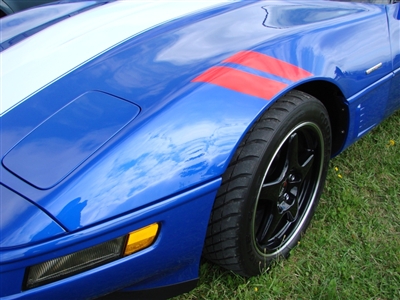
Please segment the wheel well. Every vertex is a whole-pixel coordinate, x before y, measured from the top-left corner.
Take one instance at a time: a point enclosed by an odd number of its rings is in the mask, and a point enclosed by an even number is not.
[[[339,88],[330,82],[322,81],[311,81],[296,87],[296,89],[307,93],[319,99],[325,106],[328,112],[332,128],[332,155],[336,155],[342,148],[346,139],[349,123],[349,116],[348,107],[345,103],[345,98]]]

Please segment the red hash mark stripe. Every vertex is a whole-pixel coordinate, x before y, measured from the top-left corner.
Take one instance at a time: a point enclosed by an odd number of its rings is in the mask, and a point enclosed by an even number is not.
[[[272,99],[273,97],[287,86],[286,84],[256,75],[232,68],[223,66],[217,66],[209,69],[192,81],[195,82],[205,82],[210,83],[232,90],[268,100]]]
[[[311,76],[313,74],[305,70],[289,63],[257,52],[251,51],[241,51],[225,60],[222,62],[229,63],[233,63],[245,66],[277,76],[283,78],[293,81],[297,81]]]

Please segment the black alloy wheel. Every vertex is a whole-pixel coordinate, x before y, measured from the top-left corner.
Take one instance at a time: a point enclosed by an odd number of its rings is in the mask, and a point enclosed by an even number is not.
[[[328,114],[323,104],[315,98],[305,93],[296,90],[288,93],[271,106],[255,123],[243,139],[223,177],[223,181],[216,198],[210,220],[204,250],[205,257],[223,267],[245,276],[252,276],[262,273],[277,257],[288,257],[290,251],[298,242],[308,226],[313,215],[323,189],[330,157],[331,143],[331,132]]]
[[[252,222],[253,240],[258,251],[266,256],[272,256],[286,243],[290,243],[290,239],[296,237],[296,231],[301,228],[301,222],[305,221],[316,199],[315,194],[320,183],[324,157],[323,140],[322,133],[315,124],[308,122],[300,125],[292,130],[279,147],[265,173],[263,182],[260,186],[256,202],[256,206]]]

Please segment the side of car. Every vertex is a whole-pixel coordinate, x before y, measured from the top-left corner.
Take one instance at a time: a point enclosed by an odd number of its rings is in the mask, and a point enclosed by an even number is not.
[[[286,256],[299,239],[310,221],[323,187],[329,158],[341,152],[400,106],[399,87],[400,54],[399,35],[399,4],[383,5],[350,4],[325,1],[245,1],[217,7],[146,30],[137,27],[154,17],[159,24],[165,14],[175,12],[177,8],[159,4],[116,3],[97,8],[59,23],[37,34],[38,43],[31,39],[5,45],[3,73],[4,86],[2,108],[2,162],[1,201],[7,212],[2,211],[1,297],[96,297],[120,289],[140,291],[183,284],[191,288],[197,277],[201,254],[224,267],[246,276],[258,274],[275,256]],[[117,37],[114,45],[106,42],[127,29],[126,37]],[[24,63],[14,63],[31,49]],[[16,90],[17,80],[26,83]],[[140,35],[128,30],[136,26]]]
[[[388,6],[389,26],[388,35],[377,33],[387,31],[383,12],[381,21],[378,17],[374,22],[382,22],[382,31],[367,30],[374,36],[363,39],[364,45],[351,45],[342,41],[334,47],[335,51],[356,51],[362,49],[364,61],[372,65],[358,74],[357,83],[368,80],[372,73],[383,67],[383,72],[369,82],[361,92],[345,95],[327,82],[315,80],[304,83],[280,98],[253,125],[238,148],[223,178],[222,186],[219,190],[211,217],[205,245],[205,256],[216,263],[245,276],[256,275],[278,257],[287,257],[291,249],[297,244],[309,223],[321,194],[330,156],[338,153],[376,126],[383,119],[400,107],[399,42],[394,42],[391,47],[390,41],[398,41],[400,36],[399,7]],[[347,59],[344,65],[336,65],[336,83],[350,84],[354,80],[351,63]],[[358,40],[356,36],[360,31],[354,27],[346,33],[334,33],[345,39],[350,36]],[[387,57],[383,62],[373,54],[377,52]],[[371,45],[380,38],[381,44],[376,48]],[[368,23],[373,26],[374,21],[369,19]]]

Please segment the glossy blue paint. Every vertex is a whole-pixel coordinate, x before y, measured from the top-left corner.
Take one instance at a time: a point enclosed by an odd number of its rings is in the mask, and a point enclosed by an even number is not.
[[[385,115],[388,116],[396,110],[400,108],[400,3],[395,4],[387,7],[389,27],[390,31],[393,63],[394,76],[390,93],[390,97],[388,102]]]
[[[108,152],[107,157],[96,159],[77,177],[68,182],[68,188],[59,196],[44,197],[37,202],[40,206],[44,207],[62,223],[71,230],[91,224],[144,206],[194,186],[201,182],[211,180],[221,175],[232,151],[242,134],[253,120],[251,116],[258,115],[265,101],[250,99],[250,96],[238,97],[232,92],[204,87],[201,92],[195,93],[159,112],[152,114],[158,118],[144,120],[144,124],[133,123],[124,130],[135,133]],[[63,214],[65,205],[73,199],[79,199],[86,204],[82,210],[78,211],[80,223],[71,223],[70,215]],[[232,99],[231,104],[217,99]],[[209,108],[206,115],[203,110],[204,106]]]
[[[28,201],[1,184],[0,185],[0,224],[1,232],[0,249],[9,249],[29,245],[36,244],[64,234],[66,232],[58,224],[37,207]]]
[[[352,7],[342,8],[335,6],[330,7],[309,5],[292,5],[294,4],[283,5],[280,3],[276,5],[270,4],[264,7],[267,14],[264,21],[263,25],[267,27],[275,28],[279,29],[316,23],[354,14],[361,13],[365,10],[360,7],[354,6]]]
[[[93,91],[80,96],[51,116],[21,140],[4,158],[2,162],[7,169],[17,176],[40,189],[49,189],[58,183],[98,150],[104,144],[138,115],[140,108],[131,103],[104,93]]]
[[[390,115],[395,111],[400,108],[400,68],[396,70],[395,69],[394,76],[392,82],[388,104],[386,110],[386,116]]]
[[[90,297],[129,287],[134,290],[151,288],[187,281],[196,277],[209,215],[220,180],[238,144],[257,117],[287,91],[315,80],[331,82],[343,93],[345,105],[349,106],[350,124],[344,149],[393,112],[400,100],[399,93],[399,20],[390,17],[398,10],[398,4],[384,6],[326,1],[244,1],[175,20],[146,31],[93,59],[55,81],[6,113],[1,118],[1,155],[3,162],[1,169],[1,183],[19,193],[25,206],[37,206],[59,223],[69,233],[59,237],[60,232],[40,230],[36,244],[20,246],[29,242],[29,237],[7,244],[15,247],[11,250],[1,250],[0,266],[1,296],[15,295],[28,298],[71,296],[78,298]],[[45,286],[20,293],[25,267],[89,247],[125,234],[153,222],[161,222],[161,232],[155,244],[148,249],[123,259]],[[269,101],[207,83],[191,82],[198,76],[213,66],[225,65],[223,61],[242,50],[250,50],[268,55],[304,69],[314,75],[296,82],[281,78],[288,86]],[[93,131],[110,128],[89,150],[74,146],[74,155],[64,154],[58,157],[56,145],[48,155],[45,151],[51,143],[42,144],[38,153],[33,146],[38,139],[62,136],[64,143],[75,144],[82,136],[88,142]],[[93,95],[103,95],[101,105],[82,117],[72,108],[88,90]],[[232,68],[265,77],[271,76],[265,73],[231,63]],[[67,162],[67,167],[57,170],[54,162],[45,163],[45,157]],[[87,120],[94,120],[88,125],[71,133],[69,128],[78,123],[87,124]],[[30,171],[28,165],[43,167],[46,172]],[[370,74],[365,71],[379,63],[383,66]],[[63,129],[62,134],[53,135],[54,124]],[[115,127],[99,122],[107,119],[115,123]],[[19,216],[13,216],[11,224],[19,224]],[[89,97],[89,104],[93,105],[96,97]],[[2,205],[9,205],[2,195]]]
[[[396,3],[398,4],[387,6],[387,11],[389,26],[390,33],[392,42],[391,45],[393,61],[393,69],[395,70],[400,68],[400,13],[400,3]]]
[[[392,74],[389,74],[388,76],[349,99],[349,103],[350,119],[353,120],[350,125],[348,132],[347,140],[344,147],[345,149],[377,125],[385,116],[386,104],[386,99],[388,99],[393,78]]]
[[[12,299],[14,294],[23,299],[35,299],[39,298],[52,299],[86,299],[131,285],[140,286],[148,286],[151,279],[156,279],[167,284],[190,280],[198,277],[198,270],[209,213],[217,190],[220,184],[220,180],[216,180],[193,189],[189,192],[170,198],[137,211],[69,235],[63,236],[40,244],[17,248],[6,252],[2,250],[0,283],[2,299]],[[139,252],[108,264],[47,285],[20,293],[26,266],[32,265],[37,263],[96,245],[123,235],[155,222],[159,222],[161,226],[160,232],[155,243],[151,247]],[[9,277],[2,274],[12,274],[15,280],[9,282]]]

